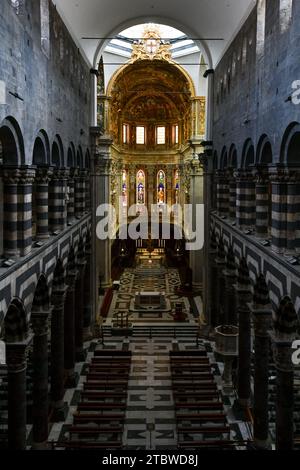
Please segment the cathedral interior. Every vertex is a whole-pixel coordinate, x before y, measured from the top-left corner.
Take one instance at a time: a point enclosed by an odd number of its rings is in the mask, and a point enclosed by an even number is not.
[[[300,61],[300,0],[164,0],[129,0],[129,6],[119,0],[0,0],[0,450],[133,450],[177,451],[300,450]]]

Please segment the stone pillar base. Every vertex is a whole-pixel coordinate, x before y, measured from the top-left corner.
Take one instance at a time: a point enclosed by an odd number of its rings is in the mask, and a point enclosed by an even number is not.
[[[66,376],[65,387],[66,389],[75,388],[76,388],[79,378],[79,374],[73,370],[71,372],[71,370],[69,371],[64,371],[66,372]]]
[[[38,450],[42,451],[45,450],[49,450],[49,446],[47,441],[46,441],[39,443],[33,442],[32,445],[31,450],[40,451]]]
[[[86,351],[83,349],[79,349],[77,350],[76,351],[76,362],[85,362],[86,360],[87,355],[87,351]]]
[[[83,335],[84,341],[88,341],[92,339],[93,339],[94,336],[90,325],[89,327],[85,327],[83,330]]]
[[[54,403],[53,405],[53,409],[51,421],[56,423],[59,422],[63,422],[66,420],[68,413],[69,408],[67,403],[65,402],[60,402],[58,403]]]

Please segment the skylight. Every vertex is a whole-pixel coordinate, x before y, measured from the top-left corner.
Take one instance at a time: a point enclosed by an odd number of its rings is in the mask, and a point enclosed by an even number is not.
[[[164,25],[152,23],[142,24],[134,26],[123,31],[110,41],[105,50],[107,52],[121,56],[128,59],[131,57],[132,49],[132,44],[142,38],[145,28],[151,26],[158,27],[162,41],[171,43],[171,50],[173,59],[179,58],[190,54],[199,52],[199,49],[195,42],[187,37],[184,33],[172,27]]]

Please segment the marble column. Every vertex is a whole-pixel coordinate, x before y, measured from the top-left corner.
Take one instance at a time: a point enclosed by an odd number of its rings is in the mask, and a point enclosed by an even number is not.
[[[241,409],[244,410],[250,405],[251,387],[251,318],[248,304],[251,300],[252,296],[251,285],[249,276],[249,272],[246,260],[243,257],[239,265],[237,282],[235,286],[238,321],[239,330],[238,355],[238,373],[237,378],[238,400],[238,404]]]
[[[112,140],[104,136],[98,139],[98,147],[99,153],[96,159],[96,174],[97,182],[95,186],[95,195],[97,203],[96,207],[102,204],[110,204],[110,178],[112,161],[111,158],[111,150]],[[102,289],[105,289],[111,286],[112,282],[111,277],[111,240],[108,238],[104,240],[97,239],[96,240],[96,254],[95,252],[97,266],[96,277],[98,281],[100,276]],[[96,225],[100,221],[97,220]]]
[[[234,286],[236,279],[236,267],[235,258],[232,247],[229,247],[227,255],[225,268],[223,274],[225,281],[224,291],[225,295],[224,303],[225,317],[225,325],[237,325],[237,318],[236,305],[235,290]]]
[[[219,318],[219,306],[216,289],[216,281],[218,277],[218,266],[216,262],[217,248],[218,248],[217,244],[216,235],[214,231],[211,233],[210,240],[209,262],[208,264],[210,272],[210,277],[211,281],[209,287],[209,294],[210,300],[209,298],[210,312],[210,325],[214,328],[220,325]]]
[[[64,386],[64,310],[67,288],[64,284],[53,286],[51,302],[53,306],[51,322],[51,395],[53,412],[52,417],[52,422],[59,422],[65,420],[67,413],[67,408],[64,402],[64,395],[65,391]]]
[[[269,235],[269,179],[266,167],[261,166],[256,168],[256,233],[257,238],[267,239]]]
[[[256,222],[255,218],[256,214],[256,204],[255,187],[255,183],[253,175],[251,171],[243,169],[244,170],[238,170],[235,172],[237,184],[237,205],[236,207],[237,211],[236,215],[237,221],[237,226],[241,229],[253,229]]]
[[[3,253],[6,258],[15,258],[19,255],[18,242],[18,192],[19,172],[19,168],[12,168],[10,169],[4,169],[2,173],[3,175],[3,184],[4,182],[3,193],[4,200],[3,209]]]
[[[68,272],[67,277],[67,290],[64,311],[64,358],[65,380],[65,384],[66,388],[75,388],[77,383],[77,376],[75,372],[76,355],[75,348],[75,287],[77,279],[78,274],[77,270],[73,269]]]
[[[299,226],[300,198],[300,174],[299,170],[294,171],[291,167],[287,171],[287,237],[287,244],[285,254],[290,255],[296,255],[298,250],[297,249],[300,244],[298,237],[297,238],[298,233],[297,231]]]
[[[231,221],[235,221],[236,219],[236,180],[232,169],[230,169],[229,178],[229,217]]]
[[[218,307],[218,311],[217,320],[219,321],[219,325],[225,325],[226,323],[224,304],[225,300],[224,291],[225,278],[224,280],[224,269],[226,265],[226,258],[223,240],[222,241],[222,237],[219,241],[217,253],[217,258],[216,256],[215,261],[217,268],[218,274],[215,283],[216,290],[215,294],[216,300]]]
[[[84,301],[83,324],[83,334],[84,340],[91,339],[92,335],[92,329],[91,331],[92,323],[92,310],[91,287],[91,258],[92,260],[91,245],[89,241],[86,247],[86,268],[84,274],[84,289],[83,293],[84,297]]]
[[[32,202],[33,184],[35,176],[35,169],[25,167],[20,169],[20,176],[18,188],[18,245],[20,256],[25,256],[31,252],[32,246]]]
[[[67,210],[66,191],[67,181],[69,173],[67,169],[55,169],[53,175],[49,188],[49,223],[52,232],[59,232],[65,230],[67,223]]]
[[[38,167],[36,174],[36,237],[37,241],[43,241],[49,239],[49,219],[48,215],[49,205],[49,182],[52,174],[52,170],[48,167]]]
[[[253,444],[255,449],[270,449],[269,430],[269,408],[268,404],[269,392],[269,368],[270,342],[269,331],[271,330],[272,318],[272,309],[267,287],[264,276],[260,276],[254,288],[253,303],[248,304],[252,315],[254,328],[254,349],[255,353],[254,360],[254,399],[253,408],[254,422],[253,426],[254,438]]]
[[[289,297],[285,297],[280,303],[278,311],[276,312],[274,324],[274,331],[270,334],[272,342],[273,357],[276,369],[277,380],[276,385],[276,451],[282,451],[293,450],[294,446],[294,367],[292,363],[292,343],[297,337],[297,331],[299,327],[298,317],[293,304]]]
[[[34,332],[33,345],[33,369],[34,373],[33,378],[33,426],[32,431],[33,437],[32,448],[35,450],[47,449],[48,431],[48,414],[49,410],[48,403],[48,321],[52,311],[32,311],[32,327]]]
[[[203,212],[203,220],[196,220],[196,205],[203,205],[204,178],[203,174],[203,170],[202,166],[198,160],[193,160],[190,164],[190,203],[192,206],[192,211],[193,215],[192,219],[192,227],[189,227],[195,232],[199,228],[203,230],[203,236],[205,231],[204,227],[205,221]],[[192,249],[190,252],[190,266],[192,270],[193,274],[193,286],[197,289],[203,289],[204,253],[204,244],[201,249]]]
[[[8,380],[8,448],[13,451],[26,449],[26,423],[27,419],[26,410],[26,360],[27,349],[32,338],[30,338],[23,342],[17,343],[6,343],[6,357]]]
[[[287,193],[286,176],[283,169],[280,165],[275,165],[271,170],[270,178],[272,185],[272,225],[271,229],[272,241],[272,248],[276,253],[283,254],[285,251],[287,244]]]
[[[217,207],[218,215],[225,218],[228,217],[229,213],[229,181],[227,173],[223,170],[219,170],[217,173]]]
[[[76,169],[72,168],[70,171],[69,175],[68,184],[68,189],[69,193],[68,194],[67,215],[67,220],[70,225],[75,221],[75,181]]]
[[[84,362],[86,358],[84,351],[83,343],[84,331],[84,294],[85,278],[86,262],[83,255],[78,261],[76,265],[78,272],[77,278],[75,286],[75,340],[76,362]]]

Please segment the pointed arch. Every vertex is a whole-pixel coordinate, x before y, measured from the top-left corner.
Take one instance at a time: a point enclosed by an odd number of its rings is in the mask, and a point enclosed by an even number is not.
[[[28,334],[28,328],[26,312],[23,303],[18,299],[14,299],[9,306],[4,321],[4,334],[5,342],[8,343],[21,342],[25,340]]]

